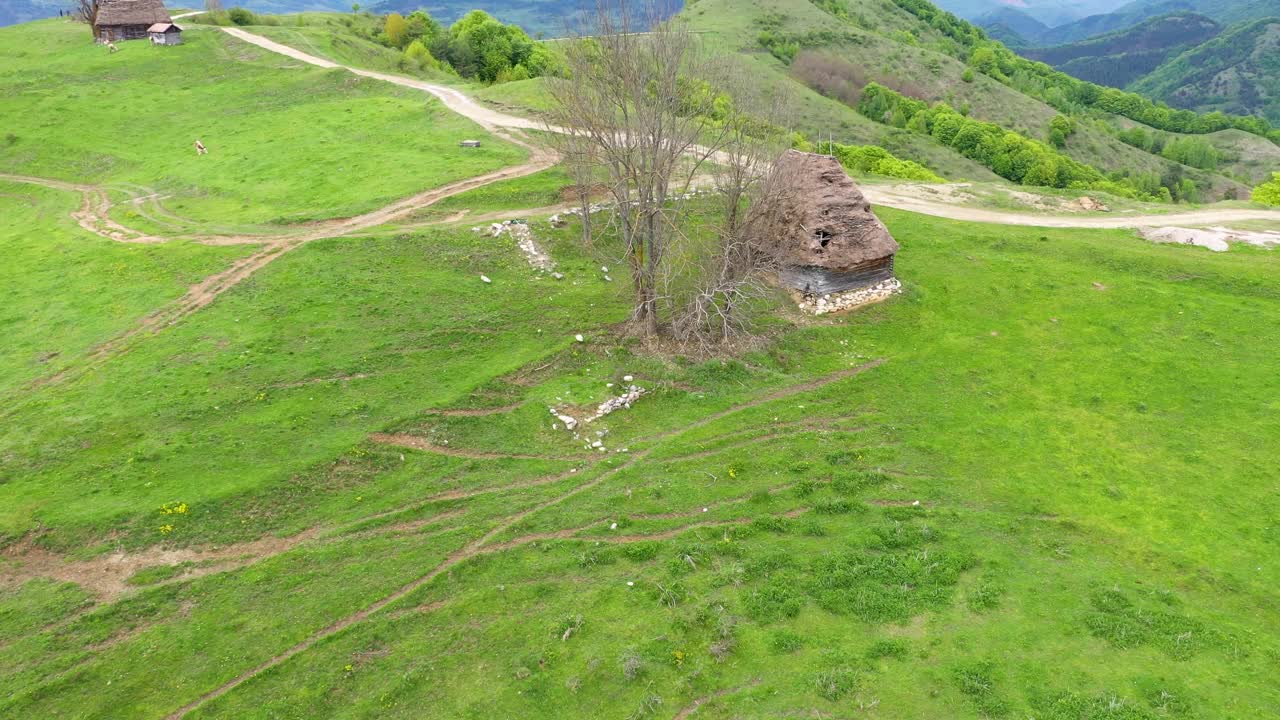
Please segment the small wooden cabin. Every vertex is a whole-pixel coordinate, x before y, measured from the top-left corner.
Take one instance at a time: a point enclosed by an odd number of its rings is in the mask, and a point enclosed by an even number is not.
[[[114,42],[138,39],[146,39],[150,37],[150,28],[158,24],[172,24],[172,19],[160,0],[103,0],[98,9],[93,25],[94,39],[100,42]]]
[[[181,36],[182,28],[172,23],[156,23],[148,28],[148,33],[153,44],[162,45],[179,45],[183,42]]]
[[[182,45],[182,28],[179,27],[172,23],[157,23],[152,26],[147,28],[147,35],[151,35],[151,45]]]
[[[787,189],[764,201],[776,205],[768,210],[776,220],[771,226],[784,228],[773,241],[779,264],[778,278],[781,283],[804,293],[820,295],[864,288],[893,277],[894,258],[899,246],[870,208],[869,203],[838,161],[833,157],[789,150],[780,157],[772,171],[780,175],[774,186]]]

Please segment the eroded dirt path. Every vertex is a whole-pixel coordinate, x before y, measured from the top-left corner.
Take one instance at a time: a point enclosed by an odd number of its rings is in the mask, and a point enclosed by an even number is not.
[[[429,93],[437,98],[451,110],[481,125],[487,129],[502,128],[533,129],[544,130],[549,128],[537,121],[505,114],[483,106],[457,89],[402,76],[383,73],[345,66],[307,53],[238,28],[222,27],[223,31],[238,39],[274,53],[286,56],[304,63],[323,68],[340,68],[361,76],[376,79]]]

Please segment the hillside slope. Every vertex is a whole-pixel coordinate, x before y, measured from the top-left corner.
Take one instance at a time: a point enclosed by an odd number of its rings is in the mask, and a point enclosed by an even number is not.
[[[1103,85],[1123,87],[1154,69],[1173,56],[1216,37],[1222,30],[1222,26],[1206,16],[1190,13],[1181,13],[1152,18],[1128,29],[1065,45],[1019,50],[1026,57],[1044,62],[1078,78]]]
[[[967,54],[947,35],[890,0],[856,4],[833,2],[814,3],[797,0],[755,0],[747,5],[729,0],[701,0],[680,15],[695,29],[707,33],[703,36],[719,44],[761,81],[801,89],[802,101],[796,104],[796,127],[810,135],[834,133],[835,138],[885,145],[898,155],[921,161],[948,178],[976,177],[970,172],[958,176],[949,165],[973,166],[972,160],[954,161],[955,152],[924,135],[872,122],[852,109],[857,92],[828,92],[824,102],[812,97],[812,89],[835,84],[857,89],[872,81],[930,102],[944,102],[973,116],[1042,141],[1050,136],[1050,124],[1060,112],[1038,99],[987,76],[973,73],[960,58]],[[1170,162],[1120,141],[1107,127],[1081,121],[1060,150],[1071,158],[1108,172],[1162,176],[1169,174]],[[1183,167],[1177,171],[1214,197],[1247,192],[1247,188],[1221,176]],[[782,38],[798,47],[798,56],[789,62],[775,57],[761,45],[761,37]]]
[[[1133,90],[1165,101],[1175,107],[1206,111],[1216,110],[1236,114],[1260,114],[1275,122],[1280,122],[1280,16],[1246,24],[1232,29],[1215,39],[1194,48],[1162,65],[1132,85]]]

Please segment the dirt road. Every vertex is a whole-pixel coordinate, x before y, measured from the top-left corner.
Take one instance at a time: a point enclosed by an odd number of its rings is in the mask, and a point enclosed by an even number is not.
[[[1055,228],[1092,228],[1097,229],[1199,226],[1253,220],[1274,220],[1280,228],[1280,210],[1252,209],[1213,209],[1164,214],[1122,214],[1118,213],[1062,216],[990,210],[928,200],[886,187],[861,186],[863,193],[871,203],[943,218],[997,224]]]
[[[1060,228],[1118,228],[1179,227],[1229,223],[1247,220],[1274,220],[1280,228],[1280,210],[1244,209],[1202,210],[1183,213],[1154,215],[1060,216],[1016,213],[952,205],[894,192],[889,188],[863,187],[865,195],[874,204],[945,218],[997,224]],[[234,37],[264,49],[319,67],[345,69],[358,75],[377,79],[430,93],[452,110],[491,130],[501,128],[538,129],[562,133],[562,128],[549,127],[530,119],[513,116],[485,107],[456,89],[405,77],[348,67],[309,54],[237,28],[221,28]]]
[[[486,128],[547,129],[545,125],[537,121],[505,114],[481,105],[456,89],[411,78],[344,66],[273,41],[238,28],[224,27],[225,32],[236,38],[264,49],[312,65],[324,68],[341,68],[360,76],[371,78],[426,92],[434,96],[449,108]]]

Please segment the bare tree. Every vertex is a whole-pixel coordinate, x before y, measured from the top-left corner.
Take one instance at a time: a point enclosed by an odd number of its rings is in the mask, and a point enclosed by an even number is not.
[[[210,14],[217,14],[221,12],[223,8],[221,0],[205,0],[204,6],[206,11]]]
[[[77,21],[83,22],[91,26],[95,25],[102,0],[77,0],[73,10],[73,14]]]
[[[773,167],[776,159],[785,147],[790,135],[783,124],[792,105],[790,95],[780,91],[765,93],[746,76],[736,75],[725,86],[731,102],[722,102],[719,114],[721,134],[712,174],[721,209],[719,226],[712,235],[713,241],[702,253],[691,285],[693,293],[677,306],[674,327],[676,338],[684,342],[710,343],[728,341],[746,329],[745,311],[749,303],[765,291],[763,278],[777,267],[774,246],[784,230],[778,211],[788,203],[782,201],[795,192],[796,179]]]
[[[583,135],[574,133],[552,133],[550,137],[560,154],[573,182],[573,197],[578,206],[581,220],[583,244],[590,249],[593,244],[593,226],[591,214],[592,199],[597,194],[599,185],[595,182],[596,173],[599,163],[589,138]]]
[[[553,127],[588,145],[606,175],[633,283],[634,297],[633,322],[644,334],[657,335],[660,327],[659,280],[673,234],[678,233],[677,209],[670,199],[684,194],[694,173],[715,150],[715,144],[706,142],[714,127],[710,116],[716,94],[704,88],[705,79],[716,74],[717,64],[690,32],[668,20],[669,14],[651,0],[636,11],[624,0],[597,0],[591,28],[565,47],[565,75],[548,83],[553,106],[549,121]]]

